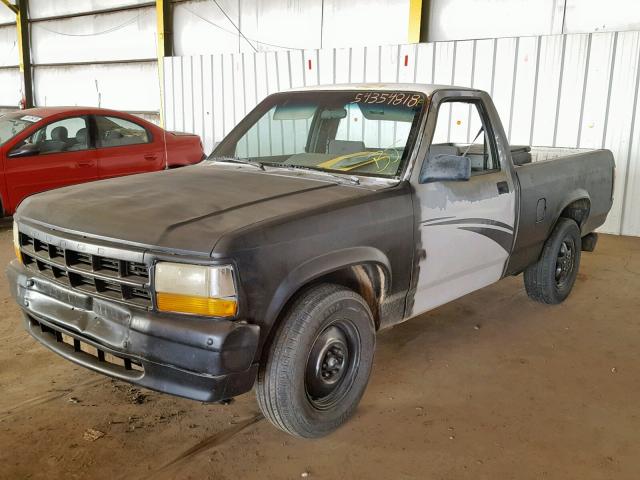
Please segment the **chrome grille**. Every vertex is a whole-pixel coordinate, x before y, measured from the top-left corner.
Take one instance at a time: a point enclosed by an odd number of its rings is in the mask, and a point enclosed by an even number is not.
[[[101,256],[64,248],[56,245],[46,243],[21,232],[19,236],[23,262],[27,268],[64,285],[88,294],[144,308],[151,308],[152,300],[149,284],[149,268],[146,264]]]

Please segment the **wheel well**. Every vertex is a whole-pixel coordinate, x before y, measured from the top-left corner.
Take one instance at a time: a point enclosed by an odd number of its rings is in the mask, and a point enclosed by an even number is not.
[[[588,217],[590,209],[590,200],[586,198],[582,198],[584,199],[577,200],[571,203],[564,208],[560,214],[560,218],[568,218],[573,219],[577,223],[579,227],[583,227],[582,226]]]
[[[332,283],[340,285],[350,289],[360,294],[369,306],[374,318],[376,329],[378,329],[380,324],[380,307],[386,288],[386,277],[385,273],[381,267],[375,264],[366,263],[347,267],[328,273],[314,280],[312,284],[321,283]]]
[[[277,322],[286,314],[292,304],[301,292],[310,287],[322,283],[331,283],[343,286],[356,292],[362,296],[369,306],[373,315],[376,329],[379,329],[380,323],[380,305],[383,299],[387,286],[387,280],[386,273],[381,266],[374,263],[365,263],[344,267],[330,272],[317,277],[303,285],[301,285],[289,299],[281,310]]]

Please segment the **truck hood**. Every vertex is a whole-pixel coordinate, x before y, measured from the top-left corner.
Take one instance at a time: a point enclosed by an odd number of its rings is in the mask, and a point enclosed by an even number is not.
[[[316,208],[330,202],[366,194],[368,190],[354,186],[339,185],[327,178],[306,178],[263,172],[249,166],[229,167],[203,164],[179,169],[126,177],[67,187],[29,197],[18,209],[17,217],[21,220],[28,220],[51,228],[91,238],[175,252],[209,255],[220,238],[226,233],[274,217],[295,213],[308,208]]]

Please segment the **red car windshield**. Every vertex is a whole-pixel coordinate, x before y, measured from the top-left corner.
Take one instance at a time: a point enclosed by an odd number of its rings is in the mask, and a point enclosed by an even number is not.
[[[22,112],[14,112],[0,116],[0,146],[8,141],[33,124],[41,120],[41,118],[33,115],[29,115]]]

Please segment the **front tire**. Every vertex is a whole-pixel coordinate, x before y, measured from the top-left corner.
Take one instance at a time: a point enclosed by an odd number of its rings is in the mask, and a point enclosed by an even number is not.
[[[548,304],[558,304],[565,300],[571,291],[575,282],[579,268],[581,251],[581,240],[580,229],[574,220],[566,218],[560,218],[550,237],[546,240],[540,259],[536,263],[529,266],[524,273],[524,281],[526,290],[529,297],[538,302]]]
[[[322,284],[310,288],[298,296],[278,326],[274,337],[259,371],[256,392],[259,405],[265,417],[278,428],[292,435],[308,438],[315,438],[329,434],[348,420],[354,413],[367,385],[371,370],[375,345],[375,329],[372,315],[368,305],[360,295],[346,288],[332,284]]]

